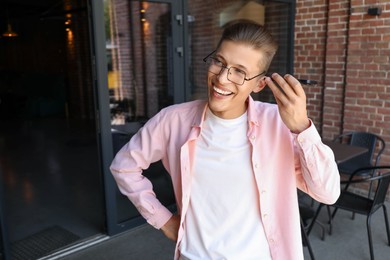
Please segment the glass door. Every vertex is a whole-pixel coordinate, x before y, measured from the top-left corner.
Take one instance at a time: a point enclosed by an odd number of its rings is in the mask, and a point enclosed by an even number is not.
[[[95,113],[95,90],[93,84],[90,30],[88,0],[80,1],[56,1],[55,6],[49,0],[48,5],[36,6],[34,1],[27,5],[14,1],[1,1],[0,11],[7,7],[14,11],[20,35],[10,41],[0,40],[0,48],[5,55],[0,58],[0,67],[5,69],[0,72],[0,148],[1,204],[0,227],[2,235],[3,251],[9,251],[10,259],[36,259],[59,253],[68,247],[90,239],[97,239],[105,231],[104,200],[102,185],[102,177],[99,167],[99,151]]]
[[[104,38],[105,45],[96,53],[101,56],[104,50],[104,57],[106,79],[102,79],[102,84],[99,89],[102,93],[107,92],[106,101],[101,97],[101,111],[107,118],[109,114],[109,122],[101,120],[103,135],[109,134],[112,140],[112,146],[107,148],[112,150],[112,154],[106,152],[106,192],[108,227],[109,234],[113,234],[144,222],[131,202],[119,192],[108,169],[113,157],[122,146],[142,127],[144,123],[164,107],[184,101],[185,94],[183,80],[184,76],[183,45],[183,22],[181,12],[181,3],[173,0],[149,1],[104,0],[102,6],[104,17],[104,33],[100,33]],[[157,162],[143,173],[152,181],[157,196],[164,205],[174,207],[175,201],[170,179],[161,163]],[[102,146],[110,144],[103,141]],[[109,125],[109,132],[105,128]],[[96,35],[97,40],[100,35]]]

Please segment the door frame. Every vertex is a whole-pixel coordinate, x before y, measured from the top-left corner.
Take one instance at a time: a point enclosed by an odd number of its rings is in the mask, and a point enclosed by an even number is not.
[[[114,156],[112,147],[111,125],[109,103],[109,90],[108,88],[106,48],[105,44],[106,40],[104,21],[104,0],[91,1],[92,7],[91,13],[92,23],[93,44],[92,49],[92,60],[94,75],[94,84],[97,91],[96,100],[96,120],[99,145],[101,168],[103,175],[105,198],[106,226],[108,235],[114,235],[132,228],[146,222],[141,216],[118,223],[117,211],[118,207],[116,198],[117,186],[115,181],[109,169]],[[186,51],[184,39],[185,28],[188,20],[183,18],[188,16],[183,12],[185,0],[149,0],[146,2],[163,3],[169,3],[171,8],[172,32],[173,67],[174,75],[173,73],[174,104],[186,101],[186,80],[187,76],[185,63]]]
[[[4,190],[3,183],[4,183],[2,179],[3,174],[0,171],[0,243],[0,255],[0,259],[6,260],[11,259],[10,244],[8,233],[7,225],[5,217],[5,207],[4,202],[5,204],[4,195]]]

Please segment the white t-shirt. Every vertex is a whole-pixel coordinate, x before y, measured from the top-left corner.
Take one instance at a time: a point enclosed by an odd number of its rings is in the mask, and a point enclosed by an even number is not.
[[[215,116],[208,109],[201,134],[197,141],[195,156],[189,208],[186,214],[184,222],[184,235],[180,245],[180,252],[183,259],[241,259],[250,260],[271,259],[268,242],[262,225],[257,186],[251,165],[250,145],[247,138],[247,113],[236,119],[225,120]]]

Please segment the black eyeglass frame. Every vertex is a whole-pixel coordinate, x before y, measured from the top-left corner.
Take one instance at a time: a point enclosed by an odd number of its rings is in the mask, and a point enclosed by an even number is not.
[[[265,74],[267,73],[267,71],[263,71],[263,72],[257,75],[250,78],[248,78],[244,77],[244,81],[241,84],[231,81],[228,77],[228,80],[235,84],[239,85],[243,85],[245,82],[245,81],[249,81],[255,78]],[[206,63],[208,58],[212,58],[214,57],[210,57],[217,51],[215,50],[209,54],[202,60]],[[228,70],[233,67],[231,67],[230,68],[224,65],[222,65],[221,71],[217,74],[215,75],[219,75],[223,70],[224,69],[228,69]],[[247,74],[244,71],[245,75]],[[233,65],[234,69],[235,67]]]

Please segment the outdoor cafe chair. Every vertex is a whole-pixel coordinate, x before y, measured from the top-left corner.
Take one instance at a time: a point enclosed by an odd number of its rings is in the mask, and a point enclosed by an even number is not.
[[[367,216],[366,225],[368,236],[369,247],[371,260],[374,260],[374,255],[371,228],[370,224],[372,215],[379,209],[383,209],[386,231],[387,232],[388,244],[390,247],[390,237],[388,217],[385,202],[386,197],[390,182],[390,166],[373,166],[359,169],[352,173],[345,185],[338,200],[331,206],[335,208],[329,219],[329,228],[332,229],[332,223],[338,209],[344,210]],[[356,184],[360,184],[365,183],[372,184],[374,190],[371,195],[363,196],[356,188]],[[375,176],[369,176],[361,177],[361,172],[368,172],[370,171],[375,171],[379,174]],[[320,204],[313,219],[316,220],[322,207],[325,204]]]
[[[382,154],[386,148],[386,144],[383,138],[375,134],[368,132],[351,131],[340,135],[333,139],[334,142],[346,143],[350,145],[363,147],[369,150],[363,154],[338,164],[339,173],[345,176],[349,176],[358,169],[368,167],[379,165],[380,159]],[[359,171],[359,175],[363,176],[367,175],[374,176],[376,171],[372,170],[370,171]],[[370,183],[369,190],[369,194],[371,193],[372,187]],[[352,220],[356,214],[353,213],[352,212]]]

